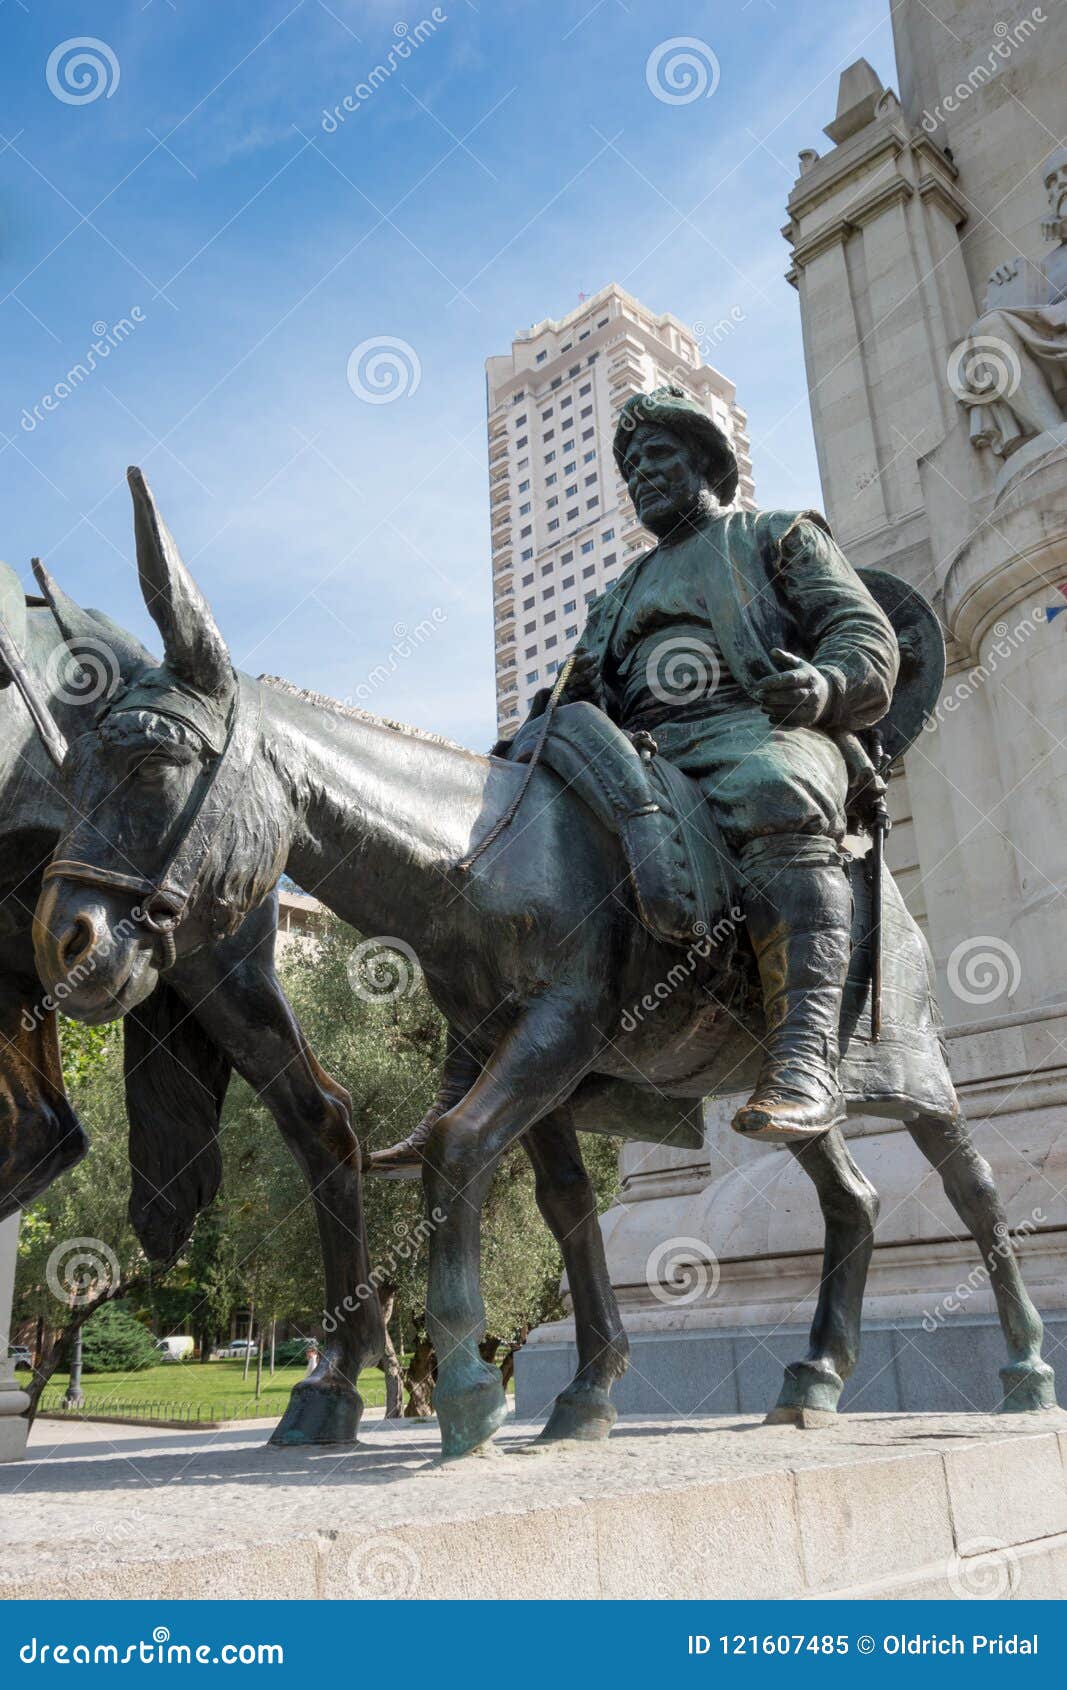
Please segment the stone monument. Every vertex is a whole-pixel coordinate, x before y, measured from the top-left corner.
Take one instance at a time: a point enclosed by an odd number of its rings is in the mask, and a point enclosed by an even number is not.
[[[785,229],[798,296],[825,513],[852,562],[897,573],[935,602],[949,637],[949,673],[938,714],[890,782],[887,860],[933,950],[948,1027],[948,1056],[976,1142],[992,1165],[1030,1286],[1046,1320],[1050,1354],[1066,1333],[1067,1169],[1062,1123],[1067,1090],[1067,828],[1063,827],[1067,772],[1067,615],[1067,449],[1057,434],[1063,406],[1065,156],[1052,145],[1062,129],[1067,7],[1037,8],[1006,24],[993,0],[895,0],[892,8],[900,97],[862,59],[844,72],[827,152],[804,151]],[[619,1406],[659,1413],[755,1409],[809,1314],[821,1264],[810,1248],[811,1201],[786,1154],[737,1141],[728,1099],[709,1110],[703,1153],[624,1148],[619,1201],[602,1217],[609,1267],[631,1340],[633,1369],[616,1393]],[[869,1281],[863,1357],[841,1407],[968,1410],[993,1406],[986,1382],[997,1328],[987,1275],[899,1126],[872,1118],[849,1127],[851,1148],[884,1200]],[[519,1410],[534,1414],[562,1372],[571,1323],[539,1329],[517,1360]],[[993,373],[972,362],[978,336],[995,339]]]

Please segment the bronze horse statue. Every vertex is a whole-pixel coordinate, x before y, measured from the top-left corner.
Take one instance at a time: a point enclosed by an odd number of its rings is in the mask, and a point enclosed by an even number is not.
[[[40,976],[52,988],[99,952],[91,984],[72,989],[66,1012],[94,1019],[127,1014],[244,918],[284,871],[362,933],[390,937],[413,949],[453,1036],[439,1115],[425,1148],[424,1185],[431,1219],[428,1320],[440,1367],[435,1397],[445,1456],[458,1456],[488,1441],[507,1413],[499,1373],[480,1357],[479,1221],[484,1195],[502,1153],[521,1140],[534,1166],[538,1204],[562,1251],[574,1302],[579,1366],[541,1433],[545,1439],[605,1437],[614,1421],[609,1388],[626,1366],[627,1344],[607,1273],[600,1229],[576,1134],[587,1128],[652,1141],[699,1144],[700,1098],[743,1087],[761,1036],[724,870],[716,899],[722,912],[691,973],[646,1019],[628,1013],[670,975],[679,955],[638,919],[621,844],[558,773],[472,752],[277,683],[260,684],[234,671],[226,645],[138,471],[131,471],[139,577],[146,604],[164,639],[164,664],[137,674],[108,700],[93,728],[72,744],[60,777],[69,813],[37,909],[35,940]],[[978,1245],[990,1275],[1008,1350],[1004,1408],[1024,1411],[1053,1403],[1052,1371],[1041,1358],[1042,1325],[1024,1287],[988,1167],[973,1147],[946,1068],[924,942],[887,876],[882,919],[885,973],[881,1043],[871,1040],[868,879],[860,863],[853,868],[855,954],[842,1023],[842,1081],[850,1110],[902,1117]],[[858,1353],[862,1299],[878,1201],[837,1130],[790,1148],[814,1183],[827,1227],[823,1270],[807,1356],[788,1366],[776,1415],[799,1420],[806,1409],[833,1410]],[[364,1360],[378,1352],[379,1336],[355,1337]],[[343,1421],[360,1409],[353,1382]]]
[[[278,902],[271,892],[244,911],[234,930],[183,958],[139,1000],[124,1022],[124,1062],[131,1176],[130,1220],[150,1262],[168,1266],[185,1247],[198,1213],[211,1203],[220,1185],[219,1119],[231,1072],[236,1069],[268,1106],[312,1190],[324,1260],[326,1305],[340,1312],[316,1375],[297,1384],[273,1441],[286,1444],[349,1441],[356,1427],[346,1416],[349,1380],[381,1326],[376,1300],[362,1306],[359,1347],[353,1350],[353,1318],[346,1311],[369,1271],[358,1242],[363,1234],[359,1162],[348,1094],[316,1063],[282,990],[273,966]],[[95,959],[47,997],[33,955],[32,923],[46,865],[66,824],[67,811],[46,746],[0,661],[0,774],[5,795],[0,847],[0,1219],[21,1211],[87,1152],[88,1139],[64,1092],[55,1012],[77,996],[82,1020],[112,1019],[115,1013],[106,990],[96,991]],[[48,598],[25,598],[14,573],[0,564],[0,607],[7,630],[37,676],[48,678],[40,700],[56,725],[50,752],[83,732],[102,691],[152,667],[150,653],[106,616],[77,606],[39,571]]]

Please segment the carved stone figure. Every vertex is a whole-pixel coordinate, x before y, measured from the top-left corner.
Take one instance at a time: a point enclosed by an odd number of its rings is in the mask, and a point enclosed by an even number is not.
[[[440,1364],[434,1399],[447,1457],[479,1447],[507,1417],[499,1373],[478,1352],[485,1325],[478,1266],[481,1204],[501,1155],[521,1141],[535,1168],[538,1202],[559,1243],[574,1296],[579,1369],[555,1403],[544,1439],[605,1437],[615,1419],[609,1391],[628,1354],[576,1131],[604,1131],[649,1142],[700,1144],[701,1098],[757,1081],[768,1032],[757,965],[737,898],[775,896],[762,873],[739,892],[735,860],[700,783],[627,735],[585,696],[546,711],[507,757],[483,757],[277,683],[258,683],[234,671],[226,645],[137,471],[131,472],[141,590],[164,639],[164,664],[137,674],[71,749],[61,774],[69,815],[37,908],[36,955],[45,983],[55,983],[89,955],[100,958],[91,994],[73,990],[68,1013],[130,1012],[168,973],[240,918],[285,869],[365,934],[389,934],[414,951],[451,1032],[445,1102],[422,1151],[430,1240],[428,1326]],[[824,1268],[807,1357],[789,1365],[775,1415],[791,1419],[834,1408],[858,1352],[863,1287],[872,1246],[877,1197],[849,1154],[836,1121],[840,1105],[902,1117],[979,1246],[993,1285],[1009,1351],[1004,1407],[1029,1410],[1053,1402],[1052,1371],[1040,1356],[1042,1325],[1024,1287],[988,1168],[973,1148],[946,1069],[926,949],[889,876],[877,903],[863,862],[842,863],[836,843],[849,759],[847,724],[884,710],[896,656],[891,628],[814,523],[713,516],[705,494],[729,491],[729,469],[647,416],[633,433],[646,521],[691,486],[686,547],[700,545],[705,522],[740,537],[717,561],[734,575],[734,622],[698,623],[775,731],[763,740],[746,724],[777,798],[810,803],[804,840],[816,839],[820,860],[801,859],[814,891],[797,896],[805,980],[762,907],[753,931],[786,972],[769,997],[773,1092],[756,1092],[762,1122],[781,1119],[788,1148],[815,1183],[826,1224]],[[615,635],[611,618],[590,630],[575,690],[588,692],[601,672],[615,693],[643,687],[631,643],[597,666]],[[794,712],[805,735],[840,720],[809,765],[777,755],[779,729]],[[872,934],[882,930],[882,1036],[872,1037]],[[804,580],[815,611],[833,601],[856,638],[834,640],[832,614],[803,615]],[[803,548],[802,572],[787,597],[774,580],[791,562],[790,544]],[[787,652],[786,635],[802,648],[751,672],[756,652]],[[818,1013],[801,1019],[793,996],[812,990]],[[772,807],[750,813],[773,841]],[[850,932],[839,927],[850,888]],[[628,601],[640,564],[619,592]]]
[[[311,1189],[325,1262],[325,1306],[337,1311],[337,1325],[313,1375],[298,1384],[271,1441],[282,1444],[349,1442],[355,1435],[359,1405],[354,1383],[360,1365],[377,1360],[385,1343],[377,1300],[358,1297],[370,1271],[364,1248],[358,1155],[348,1094],[316,1063],[275,975],[276,897],[268,895],[243,909],[205,945],[181,960],[136,1001],[125,1021],[124,1058],[131,1180],[130,1220],[148,1259],[168,1266],[186,1246],[198,1213],[214,1200],[222,1176],[217,1127],[232,1070],[239,1072],[268,1106]],[[88,955],[67,960],[49,989],[36,972],[31,928],[44,868],[63,827],[65,811],[52,760],[89,727],[110,694],[153,666],[140,642],[98,612],[82,610],[38,568],[46,598],[26,600],[14,572],[0,564],[0,605],[7,630],[37,677],[43,718],[54,723],[47,752],[4,663],[0,661],[0,773],[6,797],[0,832],[0,1220],[20,1211],[87,1152],[89,1140],[64,1094],[55,1012],[75,997],[83,1021],[111,1020],[124,1008],[122,983]]]
[[[1042,434],[1057,435],[1067,427],[1067,148],[1057,148],[1044,163],[1043,174],[1050,214],[1042,223],[1043,236],[1058,243],[1041,270],[1019,258],[999,267],[991,276],[985,310],[953,356],[949,376],[960,403],[969,409],[971,442],[1005,459],[1029,439]]]

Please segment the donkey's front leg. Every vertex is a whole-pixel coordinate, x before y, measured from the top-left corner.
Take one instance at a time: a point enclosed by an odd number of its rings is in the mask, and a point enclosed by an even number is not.
[[[426,1148],[423,1179],[432,1231],[429,1250],[428,1325],[439,1363],[434,1403],[442,1434],[442,1455],[447,1459],[461,1456],[486,1443],[507,1417],[506,1399],[498,1370],[483,1361],[477,1349],[485,1324],[480,1284],[480,1222],[484,1199],[500,1156],[526,1129],[568,1096],[580,1078],[590,1050],[590,1017],[579,1007],[543,999],[526,1011],[502,1041],[469,1094],[437,1122]]]
[[[384,1348],[384,1328],[378,1297],[371,1280],[363,1216],[360,1148],[352,1127],[349,1095],[321,1067],[310,1050],[273,971],[273,930],[255,947],[244,928],[231,944],[248,952],[235,963],[228,947],[204,948],[179,965],[172,976],[175,987],[187,1001],[199,1003],[197,1015],[274,1116],[289,1149],[307,1181],[316,1216],[325,1273],[324,1354],[313,1376],[294,1385],[287,1410],[271,1439],[272,1444],[337,1444],[355,1442],[363,1404],[356,1385],[361,1370],[377,1362]]]

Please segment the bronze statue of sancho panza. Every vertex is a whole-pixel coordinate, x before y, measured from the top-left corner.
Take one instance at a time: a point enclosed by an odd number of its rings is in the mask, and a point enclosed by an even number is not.
[[[747,1137],[799,1138],[823,1132],[845,1117],[837,1076],[840,1004],[849,960],[851,899],[841,854],[850,771],[840,737],[874,725],[888,710],[900,661],[894,630],[816,513],[729,511],[738,487],[737,459],[727,438],[708,414],[673,385],[630,398],[620,413],[613,452],[639,519],[658,539],[593,605],[576,653],[566,696],[589,698],[629,732],[648,731],[663,756],[697,780],[738,868],[744,918],[759,967],[766,1015],[765,1052],[757,1090],[733,1120]]]

